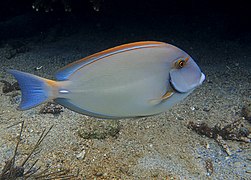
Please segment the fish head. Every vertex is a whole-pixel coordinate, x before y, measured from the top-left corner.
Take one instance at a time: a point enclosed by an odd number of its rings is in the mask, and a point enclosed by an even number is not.
[[[194,60],[188,55],[187,56],[178,58],[173,61],[173,66],[171,70],[170,71],[170,81],[171,85],[174,89],[176,91],[180,93],[186,93],[193,90],[193,89],[202,84],[202,83],[205,79],[205,75],[201,72],[201,70]]]

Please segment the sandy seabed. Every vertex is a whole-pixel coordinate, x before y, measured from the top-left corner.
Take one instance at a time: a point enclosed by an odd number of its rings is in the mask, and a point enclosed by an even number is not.
[[[43,129],[53,125],[52,129],[39,147],[39,153],[31,157],[30,164],[36,159],[40,159],[35,167],[47,168],[51,171],[62,169],[70,169],[74,174],[79,169],[79,179],[203,179],[249,179],[251,175],[251,143],[247,143],[235,141],[225,141],[233,155],[229,156],[215,140],[198,134],[187,127],[188,122],[204,122],[211,126],[218,124],[225,125],[242,118],[241,110],[243,106],[251,103],[251,44],[241,39],[225,39],[215,35],[209,27],[206,32],[202,29],[194,31],[192,36],[189,31],[194,29],[188,29],[184,32],[175,30],[183,27],[163,28],[159,31],[148,24],[142,32],[136,24],[131,24],[128,28],[121,25],[112,28],[103,22],[87,24],[79,30],[73,31],[70,27],[67,31],[55,25],[45,32],[26,38],[18,38],[4,41],[0,49],[0,79],[15,83],[14,77],[6,73],[6,69],[16,69],[52,79],[55,71],[69,63],[91,54],[120,44],[142,40],[153,40],[164,41],[178,46],[193,56],[206,76],[206,81],[187,98],[166,112],[159,115],[137,119],[109,120],[102,120],[75,113],[66,109],[58,115],[39,113],[44,105],[25,111],[16,111],[21,96],[19,91],[7,93],[0,92],[0,169],[2,169],[5,163],[13,154],[20,129],[19,125],[8,128],[6,127],[21,121],[25,121],[24,130],[17,154],[17,164],[23,160],[34,146]],[[205,164],[209,159],[213,166],[213,171],[210,176]],[[247,121],[243,120],[246,129],[251,129],[250,125]],[[165,22],[171,24],[174,17]],[[87,137],[86,133],[97,133]],[[1,82],[0,89],[5,85]]]

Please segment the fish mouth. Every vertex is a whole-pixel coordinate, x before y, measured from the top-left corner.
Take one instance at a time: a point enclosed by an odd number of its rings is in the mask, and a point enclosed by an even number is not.
[[[173,83],[171,76],[169,82],[171,87],[172,87],[173,90],[179,93],[186,93],[194,89],[203,83],[205,79],[206,78],[204,73],[201,72],[200,78],[198,83],[194,84],[191,84],[189,88],[188,89],[187,84],[185,89],[179,88],[181,87],[180,85],[175,83],[174,81]]]

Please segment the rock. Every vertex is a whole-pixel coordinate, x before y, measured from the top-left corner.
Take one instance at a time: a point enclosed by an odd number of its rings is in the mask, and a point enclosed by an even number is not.
[[[83,150],[78,154],[76,155],[77,159],[82,160],[83,160],[86,154],[86,152],[87,151]]]

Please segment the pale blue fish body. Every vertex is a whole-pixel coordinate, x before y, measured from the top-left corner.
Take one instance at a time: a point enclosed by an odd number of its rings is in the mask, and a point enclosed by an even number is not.
[[[91,116],[103,118],[117,118],[147,116],[156,114],[167,111],[169,108],[187,96],[198,86],[204,81],[205,77],[198,66],[190,56],[182,50],[170,44],[160,42],[149,41],[128,44],[109,49],[85,58],[68,65],[60,70],[56,75],[57,81],[49,80],[15,70],[9,70],[16,78],[20,85],[22,92],[22,101],[19,107],[22,110],[28,109],[40,104],[47,100],[53,99],[60,104],[74,111]],[[167,92],[172,92],[169,98],[162,98]]]

